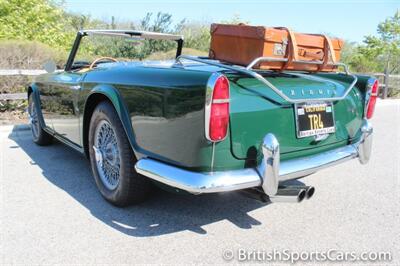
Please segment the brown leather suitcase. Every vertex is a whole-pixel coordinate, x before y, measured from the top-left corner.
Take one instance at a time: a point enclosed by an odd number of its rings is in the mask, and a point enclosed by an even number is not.
[[[210,58],[216,59],[239,65],[248,65],[255,59],[259,57],[268,57],[273,59],[269,61],[263,61],[255,65],[254,68],[278,70],[333,71],[337,70],[337,65],[333,65],[338,62],[340,58],[340,52],[343,46],[343,41],[336,38],[330,38],[325,35],[296,33],[287,28],[272,28],[260,26],[218,24],[211,24],[211,44],[209,54]],[[286,62],[281,61],[286,59]]]

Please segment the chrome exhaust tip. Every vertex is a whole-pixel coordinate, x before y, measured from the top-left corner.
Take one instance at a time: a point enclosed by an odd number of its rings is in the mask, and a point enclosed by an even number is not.
[[[310,199],[313,195],[315,191],[315,188],[311,186],[288,186],[286,187],[280,187],[277,192],[274,196],[268,196],[262,189],[256,188],[252,188],[239,191],[242,195],[262,202],[278,202],[299,203],[306,199]]]
[[[308,186],[306,190],[306,199],[310,199],[314,194],[315,192],[315,188],[312,186]]]
[[[306,189],[302,188],[284,187],[286,188],[280,188],[276,194],[277,195],[271,196],[269,197],[271,202],[286,202],[299,203],[305,199],[306,197]]]
[[[284,188],[290,189],[288,188],[293,189],[304,189],[306,194],[305,195],[305,199],[309,199],[313,196],[315,192],[315,188],[312,186],[304,186],[299,185],[295,186],[288,186]]]

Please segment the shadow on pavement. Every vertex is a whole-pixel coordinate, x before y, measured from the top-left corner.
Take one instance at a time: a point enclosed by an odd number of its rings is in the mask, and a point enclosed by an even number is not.
[[[189,230],[201,234],[207,233],[202,226],[227,219],[239,228],[248,229],[262,223],[248,215],[248,212],[268,205],[252,199],[246,198],[237,193],[228,193],[201,195],[197,196],[191,195],[179,195],[158,190],[151,196],[149,200],[141,204],[126,208],[117,208],[106,202],[99,193],[91,173],[89,162],[83,155],[56,141],[52,145],[44,147],[38,146],[31,139],[30,130],[26,128],[14,127],[8,138],[12,140],[30,156],[32,163],[38,165],[41,169],[44,177],[52,183],[63,190],[85,207],[97,218],[106,224],[119,231],[128,235],[139,237],[154,236]],[[14,144],[8,148],[16,148]]]

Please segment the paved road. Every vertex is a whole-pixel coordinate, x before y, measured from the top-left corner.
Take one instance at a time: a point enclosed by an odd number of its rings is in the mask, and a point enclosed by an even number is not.
[[[363,167],[355,160],[308,177],[304,181],[315,186],[317,190],[313,199],[299,204],[263,204],[234,193],[202,196],[182,196],[162,192],[144,204],[123,209],[114,208],[103,200],[97,190],[85,158],[62,144],[57,144],[47,147],[38,147],[32,143],[29,131],[19,127],[0,127],[1,235],[0,252],[2,264],[16,263],[30,264],[79,263],[89,264],[156,263],[229,263],[238,262],[238,249],[266,251],[289,249],[294,252],[318,251],[323,252],[332,249],[346,252],[391,251],[393,259],[391,263],[400,265],[400,216],[399,166],[400,162],[400,101],[380,101],[373,122],[375,126],[375,135],[372,161]],[[233,250],[236,256],[233,261],[227,262],[221,257],[225,250]]]

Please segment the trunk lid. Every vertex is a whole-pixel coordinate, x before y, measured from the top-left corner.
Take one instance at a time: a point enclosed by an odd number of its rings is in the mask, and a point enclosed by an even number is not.
[[[280,151],[284,158],[291,157],[288,154],[306,150],[313,151],[321,151],[324,146],[329,147],[342,143],[344,145],[355,136],[361,124],[363,115],[363,105],[362,97],[357,88],[353,88],[345,99],[333,102],[333,119],[335,123],[335,132],[330,134],[324,140],[318,140],[313,136],[301,138],[297,138],[296,124],[295,105],[286,101],[269,87],[255,79],[241,76],[229,75],[231,96],[230,109],[230,128],[232,151],[233,155],[240,159],[248,159],[250,154],[254,154],[254,149],[258,150],[264,136],[268,133],[273,133],[277,138],[280,144]],[[337,74],[328,75],[330,78],[315,75],[299,76],[288,74],[274,73],[264,77],[283,93],[291,99],[303,99],[306,103],[308,99],[331,98],[343,95],[352,81],[348,76]]]

